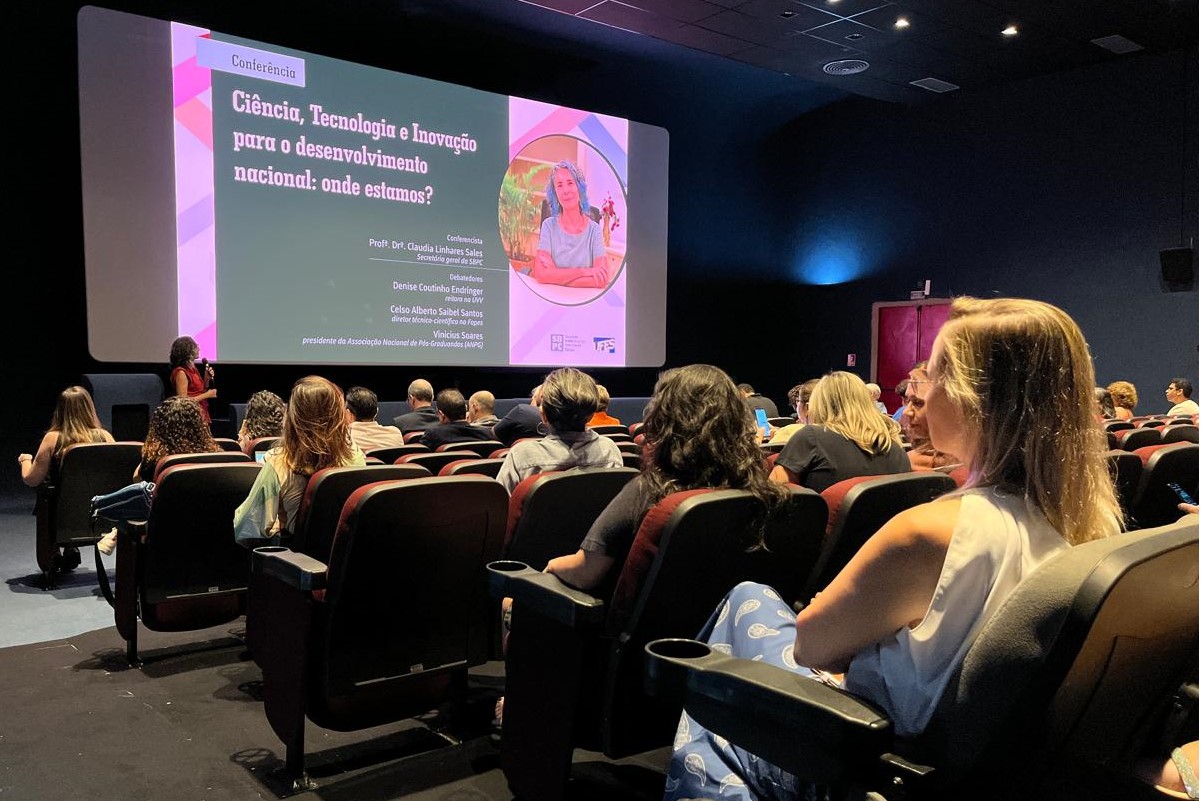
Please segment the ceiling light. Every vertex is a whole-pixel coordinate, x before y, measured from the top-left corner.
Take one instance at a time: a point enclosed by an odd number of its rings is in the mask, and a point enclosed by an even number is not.
[[[785,10],[779,13],[780,17],[788,19],[796,16],[796,12],[791,10]]]
[[[1001,31],[1002,35],[1007,36],[1017,36],[1019,32],[1017,25],[1009,25]]]
[[[910,23],[905,17],[900,17],[895,21],[894,26],[897,29],[904,29],[910,27]]]

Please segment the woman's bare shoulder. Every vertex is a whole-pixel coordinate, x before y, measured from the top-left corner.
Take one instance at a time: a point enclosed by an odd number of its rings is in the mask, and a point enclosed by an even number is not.
[[[951,540],[960,512],[962,500],[959,496],[939,499],[907,509],[895,515],[880,531],[900,543],[920,544],[925,543],[946,548]]]

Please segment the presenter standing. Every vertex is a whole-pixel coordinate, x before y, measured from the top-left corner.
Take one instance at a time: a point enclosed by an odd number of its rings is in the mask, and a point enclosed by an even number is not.
[[[217,397],[217,390],[210,388],[214,378],[214,370],[205,362],[202,369],[197,368],[196,361],[200,354],[199,344],[190,336],[182,336],[174,340],[171,347],[169,359],[171,368],[170,381],[174,396],[190,398],[198,402],[205,423],[209,424],[211,420],[208,404],[208,399]]]
[[[601,225],[589,216],[590,209],[586,182],[579,167],[571,161],[560,161],[553,166],[547,189],[547,199],[551,213],[541,226],[538,248],[531,275],[538,283],[587,288],[605,288],[610,282],[610,273]]]

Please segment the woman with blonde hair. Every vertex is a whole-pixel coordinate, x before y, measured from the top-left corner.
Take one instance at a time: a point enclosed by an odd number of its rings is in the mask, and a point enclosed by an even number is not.
[[[958,298],[936,340],[928,370],[927,418],[934,446],[969,466],[969,480],[958,492],[899,513],[871,537],[839,574],[797,616],[759,585],[741,584],[724,600],[700,638],[728,644],[735,658],[759,659],[808,678],[834,684],[878,704],[891,718],[896,734],[907,738],[923,732],[946,686],[983,624],[1037,566],[1073,545],[1120,532],[1121,513],[1107,469],[1106,444],[1094,415],[1094,375],[1088,346],[1076,324],[1062,310],[1034,300]],[[683,715],[668,774],[665,798],[717,797],[721,784],[739,798],[797,799],[815,788],[724,741]],[[746,614],[744,604],[755,597],[758,608]]]
[[[1134,411],[1138,398],[1135,386],[1127,381],[1114,381],[1105,388],[1112,397],[1116,420],[1128,420],[1134,416]]]
[[[253,545],[264,539],[287,544],[291,524],[295,522],[308,480],[315,472],[328,467],[366,465],[364,453],[351,441],[344,395],[340,388],[323,377],[311,375],[298,380],[293,387],[285,412],[280,439],[265,455],[263,467],[247,498],[235,511],[234,526],[237,539]]]
[[[898,424],[876,409],[864,382],[854,374],[838,371],[825,375],[815,387],[808,405],[808,425],[797,431],[778,455],[771,477],[774,482],[799,484],[819,492],[842,480],[856,476],[890,474],[907,472],[912,468],[903,449]]]

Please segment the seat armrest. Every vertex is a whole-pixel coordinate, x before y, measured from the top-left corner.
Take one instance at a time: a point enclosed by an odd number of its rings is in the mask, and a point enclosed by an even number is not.
[[[118,532],[119,541],[123,540],[134,543],[141,543],[146,536],[147,532],[147,520],[126,520],[124,521],[114,521]]]
[[[327,565],[309,556],[278,546],[265,546],[252,550],[252,572],[272,577],[291,587],[304,591],[324,590],[326,584]]]
[[[803,779],[824,784],[841,784],[851,779],[881,772],[894,741],[892,721],[877,707],[845,691],[797,673],[757,661],[733,658],[693,640],[654,640],[646,646],[645,690],[650,694],[682,702],[686,711],[702,726]]]
[[[508,561],[496,561],[488,565],[491,596],[495,598],[510,597],[525,610],[529,610],[576,630],[583,630],[599,627],[604,620],[606,608],[603,601],[585,592],[569,587],[553,574],[537,571],[520,562]]]

